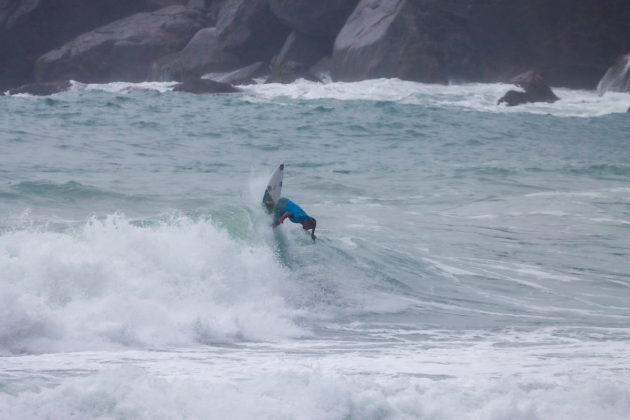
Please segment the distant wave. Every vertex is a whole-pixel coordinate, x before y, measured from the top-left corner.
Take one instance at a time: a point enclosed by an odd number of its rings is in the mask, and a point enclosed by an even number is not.
[[[73,181],[62,183],[55,183],[43,181],[28,181],[12,185],[11,189],[15,192],[25,195],[65,199],[82,198],[107,197],[123,197],[123,195],[118,193],[112,192],[86,185]]]
[[[609,93],[601,97],[597,92],[557,88],[553,88],[561,99],[554,104],[536,103],[513,107],[498,106],[496,102],[506,91],[515,87],[505,84],[484,84],[478,83],[443,85],[428,84],[389,79],[376,79],[350,83],[341,82],[321,84],[301,80],[289,85],[275,84],[251,85],[242,88],[250,94],[250,100],[277,101],[285,97],[302,100],[333,99],[348,101],[375,101],[384,103],[391,102],[403,104],[422,105],[429,107],[443,107],[455,110],[466,110],[497,113],[525,113],[549,115],[561,117],[592,117],[625,112],[630,104],[630,95],[621,93]]]
[[[496,83],[492,84],[475,83],[443,85],[418,83],[394,79],[376,79],[349,83],[340,82],[318,83],[300,80],[290,84],[260,84],[241,86],[246,95],[244,100],[255,101],[280,101],[284,98],[303,100],[334,99],[344,101],[375,101],[385,104],[389,102],[461,110],[498,113],[524,113],[550,115],[560,117],[594,117],[626,112],[630,104],[630,94],[609,92],[602,96],[595,91],[588,91],[554,88],[561,100],[555,103],[536,103],[513,107],[498,106],[496,102],[507,90],[513,89],[512,85]],[[172,90],[176,82],[145,82],[141,83],[115,82],[104,84],[85,84],[74,82],[72,91],[100,91],[121,94],[151,91],[166,93]],[[314,112],[331,112],[330,107],[319,106]]]
[[[595,164],[583,167],[575,168],[570,168],[569,171],[576,174],[593,176],[596,177],[630,177],[630,165],[616,164]]]

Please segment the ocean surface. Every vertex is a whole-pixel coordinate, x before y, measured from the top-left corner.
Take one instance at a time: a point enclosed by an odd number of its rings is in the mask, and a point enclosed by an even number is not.
[[[357,83],[254,85],[235,95],[199,96],[170,92],[170,83],[86,85],[76,83],[71,91],[43,98],[24,95],[0,97],[0,419],[630,419],[630,113],[630,95],[556,89],[560,102],[507,108],[494,105],[511,86],[498,84],[429,85],[393,80],[374,80]],[[319,221],[315,243],[299,226],[288,222],[274,231],[260,203],[268,178],[279,163],[285,163],[284,193]]]

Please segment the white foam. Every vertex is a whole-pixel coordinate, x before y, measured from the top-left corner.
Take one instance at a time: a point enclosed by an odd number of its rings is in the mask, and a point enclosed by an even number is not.
[[[242,340],[274,340],[304,334],[292,321],[292,313],[281,294],[283,282],[287,281],[289,272],[275,260],[269,247],[238,242],[209,221],[192,221],[183,217],[146,227],[136,226],[123,216],[115,215],[103,220],[93,219],[83,226],[68,232],[25,230],[4,233],[0,237],[0,275],[3,285],[0,291],[0,352],[35,352],[100,348],[123,345],[142,346],[184,345],[196,343],[231,342]]]
[[[621,332],[543,329],[535,331],[503,331],[499,335],[480,330],[454,334],[447,331],[413,331],[427,336],[427,341],[406,343],[399,340],[379,344],[352,342],[291,342],[277,346],[255,345],[232,349],[213,348],[152,352],[98,352],[15,357],[1,361],[3,370],[12,374],[0,394],[0,418],[22,419],[41,418],[123,418],[156,419],[185,418],[277,419],[292,418],[324,419],[333,418],[364,419],[560,419],[625,419],[630,411],[630,384],[626,375],[630,358],[626,341],[605,341]]]
[[[334,99],[348,101],[386,101],[403,104],[424,105],[430,107],[442,107],[498,113],[519,113],[546,114],[565,117],[591,117],[626,112],[630,101],[630,95],[622,93],[611,93],[601,96],[594,91],[589,91],[553,88],[561,99],[554,104],[542,103],[527,104],[515,107],[497,106],[497,100],[508,90],[516,88],[512,85],[496,83],[492,84],[483,84],[475,83],[455,85],[443,85],[416,83],[394,79],[375,79],[351,83],[338,82],[322,84],[301,80],[289,85],[277,84],[268,84],[244,86],[243,89],[250,94],[251,100],[276,101],[283,97],[302,100]]]
[[[73,86],[74,90],[103,91],[113,93],[128,93],[140,90],[151,90],[161,92],[166,92],[171,91],[178,82],[142,82],[138,83],[124,82],[114,82],[103,84],[84,84],[77,82],[73,82]]]
[[[617,113],[625,113],[630,105],[630,96],[626,93],[611,92],[601,95],[594,91],[553,88],[561,100],[554,103],[534,103],[511,107],[497,105],[497,100],[509,90],[516,89],[513,85],[498,83],[483,84],[477,83],[443,85],[418,83],[393,79],[376,79],[350,83],[340,82],[317,83],[301,79],[291,84],[258,84],[239,86],[245,93],[246,100],[256,102],[273,102],[279,105],[283,104],[283,98],[298,100],[309,100],[332,99],[344,101],[371,101],[450,108],[464,110],[498,113],[526,113],[548,115],[563,117],[594,117]],[[72,91],[103,91],[113,93],[128,93],[140,90],[151,90],[161,92],[171,91],[177,82],[114,82],[102,84],[85,84],[72,81]]]

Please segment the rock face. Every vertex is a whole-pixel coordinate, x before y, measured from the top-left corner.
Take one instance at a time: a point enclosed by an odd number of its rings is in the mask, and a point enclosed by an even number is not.
[[[199,76],[211,70],[218,71],[223,71],[231,69],[238,66],[238,59],[235,54],[226,51],[221,45],[219,39],[219,35],[216,28],[204,28],[196,33],[183,50],[174,53],[160,58],[154,61],[151,65],[150,78],[154,80],[168,81],[173,80],[183,80],[190,77]]]
[[[445,83],[451,78],[462,78],[469,79],[474,77],[477,66],[472,55],[473,47],[470,39],[463,31],[465,26],[463,18],[458,14],[461,2],[450,0],[362,0],[349,18],[336,39],[332,59],[332,75],[334,80],[353,81],[369,78],[396,77],[407,80],[435,83]]]
[[[619,55],[630,52],[630,38],[627,34],[630,11],[630,0],[188,0],[0,0],[0,90],[31,82],[72,78],[84,81],[105,82],[115,80],[177,79],[181,80],[211,72],[226,72],[260,61],[265,69],[271,62],[275,80],[286,81],[312,73],[308,68],[313,61],[328,62],[333,80],[350,81],[384,77],[435,83],[458,81],[496,82],[505,80],[532,67],[540,70],[551,85],[592,89]]]
[[[145,6],[142,1],[114,0],[0,0],[0,90],[33,81],[33,63],[42,54],[69,41],[81,33],[115,20],[143,10]]]
[[[470,35],[478,52],[481,81],[506,80],[511,75],[533,67],[544,73],[547,81],[553,85],[593,89],[603,74],[621,52],[630,50],[630,39],[626,34],[630,18],[630,2],[623,0],[556,0],[552,1],[536,0],[509,2],[475,0],[467,15],[470,23]]]
[[[281,51],[272,62],[271,67],[271,75],[268,82],[279,83],[291,83],[299,78],[304,78],[308,80],[317,80],[316,76],[310,71],[310,67],[329,54],[331,47],[330,43],[324,38],[317,38],[293,32],[288,37]]]
[[[266,0],[226,0],[225,4],[219,9],[216,27],[206,28],[198,32],[183,50],[169,56],[163,57],[153,63],[151,70],[152,78],[160,80],[181,80],[211,72],[229,71],[258,61],[269,62],[271,58],[280,48],[288,33],[288,29],[272,14]]]
[[[274,13],[279,19],[293,30],[303,34],[315,37],[335,37],[359,0],[269,0],[269,3]]]
[[[145,0],[146,5],[150,9],[155,10],[169,6],[174,5],[182,5],[186,4],[188,0]]]
[[[538,72],[531,70],[513,78],[512,81],[515,85],[524,89],[524,92],[509,90],[503,97],[498,100],[498,104],[504,103],[508,106],[512,106],[534,102],[542,102],[553,103],[559,99],[553,92],[544,79]]]
[[[508,80],[510,76],[532,67],[538,68],[546,74],[550,84],[572,87],[594,88],[600,77],[620,52],[630,50],[630,39],[625,35],[630,17],[630,2],[623,0],[556,0],[552,1],[540,0],[517,1],[513,0],[361,0],[336,39],[332,63],[333,78],[340,80],[358,80],[375,77],[393,77],[426,82],[443,82],[451,80],[462,80],[487,82]]]
[[[58,49],[51,51],[37,60],[35,67],[36,80],[41,81],[60,79],[71,79],[84,82],[143,81],[147,79],[150,63],[158,57],[181,48],[201,26],[201,13],[195,9],[190,9],[183,6],[170,6],[154,12],[139,13],[104,26],[80,36]]]

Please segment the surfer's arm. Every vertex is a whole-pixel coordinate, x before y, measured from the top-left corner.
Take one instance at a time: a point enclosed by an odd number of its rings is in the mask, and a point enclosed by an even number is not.
[[[273,226],[276,227],[280,224],[282,224],[285,219],[289,217],[291,217],[292,213],[290,212],[285,212],[278,220],[274,222]]]

